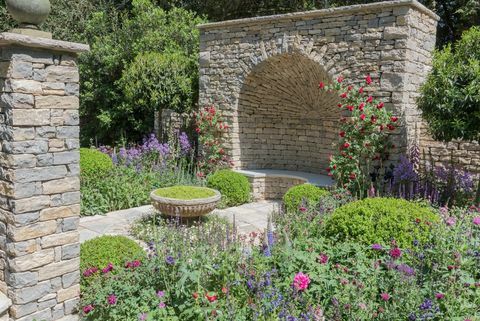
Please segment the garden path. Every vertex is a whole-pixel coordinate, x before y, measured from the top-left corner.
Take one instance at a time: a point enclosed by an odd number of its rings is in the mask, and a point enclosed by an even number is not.
[[[153,206],[148,205],[146,206],[111,212],[104,215],[99,215],[86,217],[82,217],[79,224],[80,238],[81,242],[103,235],[129,235],[130,228],[133,222],[141,218],[153,214]],[[267,228],[268,216],[274,211],[278,210],[280,206],[280,201],[262,201],[241,205],[241,206],[215,210],[213,214],[226,219],[233,223],[234,216],[239,233],[246,234],[255,231],[262,231]]]

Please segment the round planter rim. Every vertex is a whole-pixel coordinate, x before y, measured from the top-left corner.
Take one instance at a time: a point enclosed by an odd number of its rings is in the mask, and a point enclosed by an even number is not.
[[[153,190],[150,194],[151,199],[155,201],[167,204],[176,205],[186,205],[184,206],[192,205],[190,206],[206,204],[219,201],[221,198],[221,193],[217,190],[211,188],[205,187],[201,187],[213,191],[215,195],[205,198],[201,198],[186,200],[171,198],[163,197],[155,194],[156,191],[162,189],[162,188],[157,189]]]

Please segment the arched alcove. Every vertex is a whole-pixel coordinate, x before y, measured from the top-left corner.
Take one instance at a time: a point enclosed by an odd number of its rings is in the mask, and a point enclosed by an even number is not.
[[[318,89],[318,85],[320,81],[329,82],[329,76],[322,66],[308,57],[299,53],[287,53],[273,56],[260,63],[246,76],[239,97],[237,113],[237,128],[239,135],[239,146],[240,151],[238,159],[233,159],[244,169],[276,169],[324,173],[328,165],[328,158],[332,151],[332,142],[337,139],[339,111],[337,106],[339,98],[335,95]]]

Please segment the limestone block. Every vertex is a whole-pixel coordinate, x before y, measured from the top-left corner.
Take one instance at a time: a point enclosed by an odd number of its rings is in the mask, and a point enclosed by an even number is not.
[[[80,187],[80,181],[79,177],[75,177],[73,176],[71,177],[67,177],[62,179],[49,181],[42,184],[43,188],[43,193],[46,194],[55,194],[76,191],[78,191]]]
[[[7,231],[8,236],[14,241],[16,242],[28,240],[56,233],[57,225],[56,221],[44,221],[46,222],[41,222],[28,225],[20,227],[17,227],[9,225]],[[45,196],[39,196],[42,198]]]
[[[38,95],[43,93],[42,87],[40,82],[34,80],[18,79],[11,79],[10,81],[10,85],[13,92],[17,93],[21,93]]]
[[[48,264],[40,268],[38,272],[39,281],[46,280],[61,276],[68,273],[75,271],[79,269],[80,259],[75,257],[74,259],[63,261]]]
[[[53,234],[42,237],[41,242],[42,249],[43,248],[47,248],[64,245],[67,244],[75,243],[79,241],[79,233],[76,231],[71,231],[73,232],[69,232]]]
[[[75,204],[77,205],[58,207],[54,207],[46,209],[40,211],[40,220],[42,221],[46,221],[61,218],[68,218],[74,216],[78,216],[80,213],[80,204]],[[66,223],[67,227],[68,226],[75,223]]]
[[[12,126],[41,126],[50,124],[50,109],[12,109]]]
[[[65,289],[59,290],[57,294],[57,301],[59,302],[63,302],[70,299],[73,299],[79,296],[80,292],[80,286],[81,285],[77,284]]]
[[[21,256],[10,260],[10,267],[11,271],[16,272],[20,272],[29,271],[34,269],[45,265],[50,263],[54,261],[54,249],[47,249],[45,250],[41,250],[28,255]]]
[[[75,96],[65,96],[49,95],[47,96],[39,96],[35,97],[35,108],[39,109],[44,108],[57,109],[55,108],[64,109],[79,109],[79,98]]]
[[[47,73],[46,78],[47,81],[59,82],[63,82],[66,83],[71,82],[78,83],[79,81],[79,76],[78,69],[75,67],[61,66],[50,66],[45,69]]]

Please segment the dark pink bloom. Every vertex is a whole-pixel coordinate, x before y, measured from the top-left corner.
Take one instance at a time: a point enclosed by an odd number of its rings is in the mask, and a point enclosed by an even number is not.
[[[436,293],[435,295],[436,299],[440,300],[444,298],[446,296],[442,293]]]
[[[306,212],[307,210],[307,208],[303,206],[300,206],[299,209],[301,212]]]
[[[372,80],[370,75],[367,75],[365,79],[365,80],[368,85],[371,84]]]
[[[162,309],[166,307],[166,304],[164,302],[160,302],[158,306],[161,310]]]
[[[343,77],[341,76],[340,76],[337,78],[337,82],[340,83],[344,82],[343,81]]]
[[[371,96],[369,96],[366,101],[367,103],[371,103],[373,101],[373,97]]]
[[[112,294],[108,296],[107,299],[107,303],[110,305],[115,305],[117,302],[117,297],[113,294]]]
[[[85,277],[89,277],[94,274],[98,271],[98,268],[94,267],[92,267],[87,269],[83,272],[83,276]]]
[[[303,291],[307,289],[309,284],[311,283],[309,276],[300,272],[295,275],[293,283],[294,288],[298,291]]]
[[[388,301],[391,297],[388,293],[381,293],[380,295],[382,300],[384,301]]]
[[[329,258],[326,254],[322,253],[321,253],[318,258],[319,263],[324,264],[328,263]]]
[[[473,222],[474,225],[480,226],[480,216],[478,217],[474,217],[472,222]]]
[[[94,308],[94,306],[90,304],[91,305],[84,306],[83,309],[84,314],[87,314],[91,312]]]
[[[365,120],[366,116],[365,114],[361,114],[360,117],[361,120]]]
[[[319,84],[319,88],[322,89],[326,86],[325,85],[324,82],[320,82]]]
[[[400,249],[398,248],[395,248],[391,249],[389,253],[392,258],[396,259],[401,257],[402,255],[402,253]]]
[[[102,270],[103,273],[106,274],[112,271],[113,269],[113,265],[112,263],[108,263],[108,265],[103,269]]]

